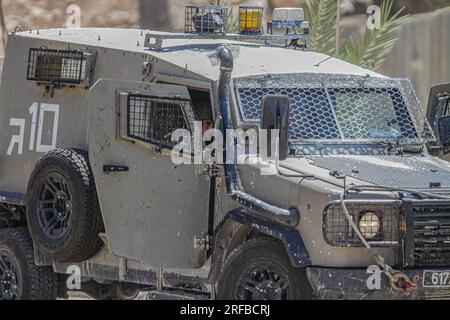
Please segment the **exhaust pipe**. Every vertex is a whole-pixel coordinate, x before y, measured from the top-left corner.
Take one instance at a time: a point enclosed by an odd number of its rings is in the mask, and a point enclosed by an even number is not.
[[[292,228],[297,226],[300,220],[299,210],[294,206],[289,209],[285,209],[272,205],[254,197],[245,192],[240,186],[236,158],[232,164],[225,163],[224,169],[225,173],[227,192],[232,199],[256,213],[259,217],[277,222],[278,223]],[[237,138],[231,139],[227,136],[226,132],[233,129],[230,108],[230,89],[231,75],[234,66],[233,55],[231,51],[228,47],[222,46],[217,50],[217,55],[220,61],[220,74],[218,87],[219,105],[225,141],[224,159],[226,159],[226,150],[233,150],[233,154],[236,154],[237,142]]]

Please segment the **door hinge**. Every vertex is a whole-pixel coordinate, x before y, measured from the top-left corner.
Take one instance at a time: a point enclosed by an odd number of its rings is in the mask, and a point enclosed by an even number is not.
[[[196,236],[195,241],[194,247],[197,249],[201,249],[207,251],[211,248],[212,242],[212,237],[209,235],[202,235],[200,236]]]
[[[221,167],[216,165],[206,165],[205,168],[205,172],[204,170],[203,174],[211,178],[220,177],[222,172]]]

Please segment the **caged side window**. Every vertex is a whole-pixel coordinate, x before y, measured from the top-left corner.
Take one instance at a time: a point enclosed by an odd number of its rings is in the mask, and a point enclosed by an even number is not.
[[[189,126],[184,113],[184,106],[190,105],[190,100],[178,98],[164,98],[135,94],[128,95],[127,120],[127,135],[131,138],[168,148],[172,148],[176,145],[171,140],[173,132],[178,129],[185,129],[189,130]]]
[[[92,84],[95,59],[95,54],[90,52],[85,52],[77,50],[64,50],[38,49],[32,48],[29,53],[29,57],[27,75],[27,79],[32,81],[56,83],[75,85],[80,85],[89,86]]]

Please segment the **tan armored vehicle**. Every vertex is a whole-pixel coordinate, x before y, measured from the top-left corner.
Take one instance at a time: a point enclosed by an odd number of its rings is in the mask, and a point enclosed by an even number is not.
[[[226,7],[191,6],[186,9],[186,34],[160,33],[143,30],[103,29],[46,30],[21,32],[9,35],[0,91],[0,299],[53,299],[67,296],[68,290],[80,290],[100,299],[133,299],[139,290],[150,291],[154,298],[178,297],[205,299],[347,299],[358,298],[419,299],[450,296],[450,164],[430,155],[426,146],[437,140],[409,81],[390,78],[307,49],[308,24],[297,11],[271,22],[267,35],[261,31],[260,8],[241,8],[240,34],[224,34]],[[180,129],[194,134],[200,124],[200,132],[240,130],[270,133],[276,146],[260,145],[256,149],[251,140],[224,135],[225,147],[210,154],[236,154],[239,147],[247,150],[243,157],[232,156],[223,163],[175,163],[173,158],[179,144],[173,133]],[[219,140],[200,138],[201,154]],[[440,130],[439,141],[448,148],[449,131]],[[448,117],[439,114],[440,129],[448,128]],[[267,146],[276,157],[261,156]],[[195,151],[183,156],[190,159],[200,155]]]

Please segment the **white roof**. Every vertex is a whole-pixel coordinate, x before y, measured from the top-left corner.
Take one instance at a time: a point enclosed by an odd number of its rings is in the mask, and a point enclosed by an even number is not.
[[[219,75],[218,62],[214,52],[219,45],[226,44],[232,47],[235,59],[235,66],[232,77],[241,77],[254,75],[304,73],[339,74],[364,76],[383,77],[382,75],[338,59],[332,58],[324,54],[290,49],[228,40],[190,39],[169,39],[165,40],[161,51],[148,50],[143,47],[146,33],[151,31],[136,29],[88,28],[80,29],[50,29],[37,31],[16,33],[16,36],[27,37],[56,41],[67,42],[75,44],[109,48],[128,51],[146,53],[157,57],[170,63],[212,80],[217,80]],[[162,35],[167,34],[160,31]]]

